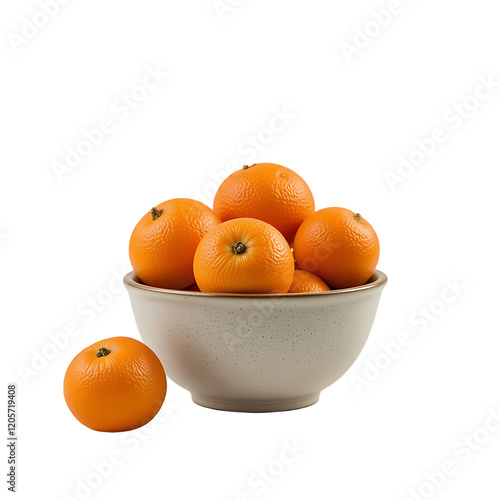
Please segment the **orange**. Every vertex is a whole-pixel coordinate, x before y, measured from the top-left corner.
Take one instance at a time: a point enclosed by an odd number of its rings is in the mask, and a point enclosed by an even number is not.
[[[153,351],[144,344],[134,339],[126,337],[114,337],[97,342],[80,352],[71,362],[66,372],[64,380],[64,397],[69,408],[75,417],[84,425],[96,431],[118,432],[135,429],[148,423],[160,410],[166,395],[167,383],[163,366]]]
[[[377,235],[372,227],[361,215],[344,208],[335,207],[321,210],[307,218],[298,230],[294,243],[294,255],[301,269],[309,271],[320,277],[332,288],[347,288],[362,285],[370,278],[377,265],[379,257],[379,243]]]
[[[272,225],[280,231],[290,244],[292,243],[296,232],[302,222],[315,211],[315,203],[311,190],[303,179],[295,172],[283,166],[270,163],[263,163],[243,167],[243,169],[231,174],[221,185],[216,194],[214,202],[214,210],[223,222],[238,218],[252,218],[261,220]]]
[[[294,277],[293,281],[288,293],[312,293],[317,292],[330,291],[330,287],[319,277],[309,272],[301,270],[295,270]]]
[[[201,241],[194,258],[194,272],[197,284],[202,292],[211,293],[240,293],[271,294],[287,293],[293,280],[294,270],[293,254],[287,242],[280,232],[271,225],[259,220],[247,218],[228,221],[210,230]]]
[[[165,202],[154,208],[142,218],[135,228],[130,239],[129,252],[132,266],[139,279],[146,284],[155,287],[175,289],[183,289],[195,283],[193,271],[193,260],[196,249],[203,236],[212,228],[221,222],[219,217],[208,207],[202,203],[191,199],[174,199]]]

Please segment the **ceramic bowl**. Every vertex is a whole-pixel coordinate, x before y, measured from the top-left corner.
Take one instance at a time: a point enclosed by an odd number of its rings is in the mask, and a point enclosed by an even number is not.
[[[132,272],[123,277],[142,340],[158,354],[170,379],[190,392],[195,403],[213,409],[250,412],[284,411],[306,407],[317,402],[322,391],[343,376],[359,355],[366,342],[372,326],[382,291],[387,281],[386,275],[377,270],[366,284],[353,288],[318,293],[271,295],[213,294],[161,289],[145,285]]]

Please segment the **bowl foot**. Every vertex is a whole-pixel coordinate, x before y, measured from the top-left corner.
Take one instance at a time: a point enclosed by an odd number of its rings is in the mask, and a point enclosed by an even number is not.
[[[245,412],[254,413],[287,411],[301,409],[313,405],[318,402],[321,393],[317,393],[303,397],[285,400],[267,401],[240,401],[234,400],[230,401],[224,400],[220,400],[199,396],[192,394],[192,400],[197,404],[204,407],[217,410],[237,412]]]

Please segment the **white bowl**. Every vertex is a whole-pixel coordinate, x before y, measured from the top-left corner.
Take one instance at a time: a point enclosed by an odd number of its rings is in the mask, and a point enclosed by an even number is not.
[[[386,275],[377,270],[366,284],[358,287],[319,293],[271,295],[211,294],[161,289],[145,285],[131,272],[124,277],[139,331],[144,342],[155,351],[161,360],[169,378],[191,392],[194,403],[214,409],[251,412],[281,411],[302,408],[316,403],[321,392],[343,376],[359,355],[370,333],[382,291],[388,281]]]

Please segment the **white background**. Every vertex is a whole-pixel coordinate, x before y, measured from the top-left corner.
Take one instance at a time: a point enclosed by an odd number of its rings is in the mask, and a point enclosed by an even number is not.
[[[25,27],[35,16],[44,24],[39,4],[32,0],[2,2],[0,17],[1,47],[0,113],[1,121],[0,239],[2,367],[6,366],[2,392],[10,381],[18,384],[18,499],[84,498],[80,480],[93,484],[87,498],[158,498],[232,500],[237,498],[288,499],[322,499],[408,499],[413,488],[423,499],[499,499],[500,434],[487,415],[499,411],[498,260],[498,191],[500,86],[479,101],[473,97],[481,78],[500,82],[498,7],[492,0],[457,1],[402,0],[385,27],[373,23],[373,14],[396,4],[382,1],[326,1],[244,0],[219,13],[210,1],[68,1],[40,28]],[[169,381],[167,411],[142,430],[129,434],[103,434],[90,431],[75,420],[63,402],[62,381],[67,365],[80,350],[99,339],[120,335],[139,338],[126,294],[115,277],[129,271],[128,240],[136,221],[154,205],[174,197],[211,198],[215,181],[247,162],[274,161],[300,172],[315,193],[317,207],[344,206],[361,213],[377,230],[381,243],[380,269],[390,276],[368,345],[348,374],[324,393],[316,406],[293,412],[255,415],[218,412],[195,406],[187,392]],[[106,117],[115,127],[78,165],[58,177],[53,167]],[[386,172],[397,173],[400,155],[407,157],[439,127],[447,137],[391,190]],[[170,73],[154,90],[137,91],[149,68]],[[72,322],[81,330],[54,353],[50,336],[62,332]],[[447,460],[455,467],[439,489],[424,483]],[[281,468],[277,462],[286,440],[302,448],[294,462]],[[388,360],[383,348],[404,332],[413,340]],[[252,476],[270,465],[276,476],[264,489],[252,485]],[[277,132],[265,131],[277,110],[294,116]],[[111,457],[119,457],[108,477],[96,476],[94,465]],[[129,113],[119,101],[131,92],[141,100]],[[87,300],[106,298],[109,302],[91,317]],[[448,280],[461,290],[445,292],[447,305],[440,298]],[[456,118],[464,99],[469,109],[467,118]],[[37,369],[27,377],[19,372],[34,362]],[[348,61],[345,44],[358,44]],[[262,141],[249,148],[249,137],[260,135]],[[424,320],[422,308],[434,310]],[[359,34],[368,27],[369,39]]]

